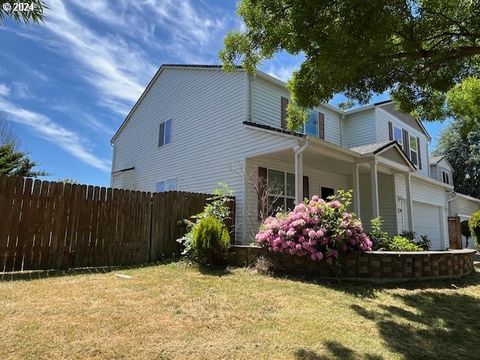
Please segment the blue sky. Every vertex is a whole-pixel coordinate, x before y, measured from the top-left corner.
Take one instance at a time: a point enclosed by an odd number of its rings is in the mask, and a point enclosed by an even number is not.
[[[12,123],[22,150],[30,153],[30,157],[40,164],[40,168],[51,174],[48,179],[72,178],[87,184],[108,185],[110,180],[111,149],[110,139],[161,63],[218,63],[218,52],[221,48],[223,37],[229,30],[241,27],[241,20],[235,13],[236,1],[152,0],[46,0],[48,8],[44,24],[26,26],[7,20],[0,28],[0,41],[2,48],[0,55],[0,111],[4,111]],[[301,58],[280,54],[274,59],[263,64],[261,69],[286,81],[291,73],[301,63]],[[425,124],[435,140],[444,124]],[[385,100],[387,95],[374,96],[373,101]],[[337,95],[331,103],[335,105],[343,99]]]

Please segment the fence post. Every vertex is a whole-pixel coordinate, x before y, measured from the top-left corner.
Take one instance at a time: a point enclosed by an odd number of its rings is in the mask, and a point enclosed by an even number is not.
[[[452,249],[461,249],[462,247],[462,240],[461,229],[460,218],[457,216],[449,216],[448,219],[449,241],[449,247]]]

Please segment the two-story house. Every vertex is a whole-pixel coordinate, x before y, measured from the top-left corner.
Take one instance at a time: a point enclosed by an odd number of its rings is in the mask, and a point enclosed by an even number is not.
[[[345,111],[324,103],[311,110],[308,121],[300,133],[286,131],[286,107],[288,103],[288,93],[283,82],[261,71],[252,76],[240,68],[233,72],[224,72],[219,66],[205,65],[162,65],[113,138],[112,187],[149,191],[179,190],[211,193],[219,182],[225,182],[236,192],[236,242],[250,243],[259,225],[258,215],[265,202],[261,200],[258,184],[266,184],[265,190],[270,201],[269,208],[291,208],[306,197],[316,194],[325,198],[340,189],[353,189],[353,209],[367,226],[372,218],[382,216],[386,230],[391,234],[412,230],[430,237],[433,249],[448,248],[448,206],[453,190],[451,171],[447,177],[437,176],[438,169],[429,161],[428,146],[430,138],[422,123],[407,115],[397,112],[390,101]]]

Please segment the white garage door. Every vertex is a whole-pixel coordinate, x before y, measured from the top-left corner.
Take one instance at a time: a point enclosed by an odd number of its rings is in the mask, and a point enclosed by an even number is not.
[[[422,203],[417,202],[413,202],[413,216],[414,230],[418,236],[423,235],[427,235],[431,241],[431,250],[442,250],[441,231],[442,226],[440,222],[440,207],[433,205]]]

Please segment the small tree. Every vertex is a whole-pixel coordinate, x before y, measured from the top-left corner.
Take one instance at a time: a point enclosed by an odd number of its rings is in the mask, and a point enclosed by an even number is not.
[[[22,152],[16,150],[14,143],[7,143],[0,146],[0,176],[11,176],[34,177],[43,176],[48,175],[43,171],[35,171],[33,168],[39,164],[29,159],[26,153]]]
[[[466,239],[466,247],[468,247],[468,241],[471,236],[471,233],[468,220],[465,220],[461,222],[461,233]]]
[[[476,211],[478,212],[473,213],[472,216],[469,221],[469,225],[471,233],[475,236],[476,242],[479,247],[480,245],[480,211]]]
[[[247,172],[232,168],[232,171],[244,179],[254,192],[256,197],[258,200],[256,212],[250,208],[245,209],[246,220],[246,225],[248,232],[248,236],[254,240],[261,223],[263,223],[268,217],[279,209],[274,208],[274,205],[281,196],[278,195],[271,197],[268,192],[268,185],[266,179],[260,179],[253,171]],[[276,187],[277,183],[274,183],[269,185]]]

